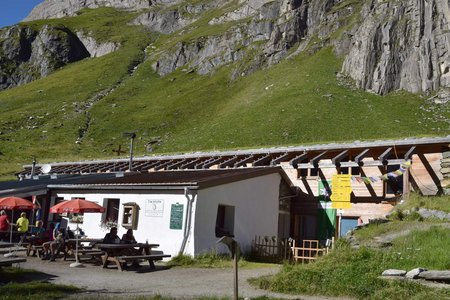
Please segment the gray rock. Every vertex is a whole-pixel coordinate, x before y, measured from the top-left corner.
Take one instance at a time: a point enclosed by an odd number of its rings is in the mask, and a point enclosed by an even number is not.
[[[108,54],[117,50],[120,48],[120,44],[114,42],[110,42],[98,43],[97,42],[93,37],[86,35],[85,34],[81,32],[77,32],[76,34],[80,41],[82,42],[86,49],[89,53],[91,57],[100,57],[104,55]]]
[[[145,0],[81,0],[77,1],[65,0],[45,0],[34,8],[24,20],[25,21],[29,21],[53,18],[60,18],[69,16],[73,16],[80,10],[84,8],[96,8],[104,6],[125,9],[136,9],[149,8],[152,4],[153,1]],[[175,4],[180,1],[172,0],[174,1],[156,1],[165,4]]]
[[[429,271],[425,271],[421,272],[418,276],[418,278],[429,280],[440,281],[444,281],[449,282],[450,280],[450,271],[435,271],[431,270]]]
[[[434,0],[431,5],[422,1],[407,0],[403,1],[367,1],[361,13],[364,21],[353,36],[350,51],[345,60],[342,71],[350,75],[357,83],[359,87],[381,94],[385,94],[393,90],[402,89],[415,93],[437,90],[439,86],[450,87],[450,58],[448,52],[450,40],[450,34],[448,25],[449,7],[448,2],[443,0]]]
[[[416,268],[409,271],[405,274],[405,277],[409,279],[417,279],[419,276],[419,274],[425,271],[427,271],[427,269],[423,268]]]
[[[132,23],[134,25],[142,25],[150,29],[150,30],[166,34],[172,33],[190,24],[197,20],[190,18],[186,18],[177,10],[169,10],[171,11],[157,12],[152,11],[143,14],[136,18]]]
[[[437,218],[441,220],[450,220],[450,213],[442,212],[444,211],[426,209],[424,208],[420,208],[418,211],[418,212],[422,217],[426,218],[430,218],[432,217]]]
[[[408,271],[403,270],[393,269],[389,269],[382,272],[382,276],[405,276],[407,272]]]
[[[7,28],[0,32],[0,52],[2,56],[0,60],[0,89],[9,88],[27,83],[39,78],[47,76],[55,70],[69,63],[74,62],[90,56],[89,53],[76,35],[66,28],[61,26],[53,26],[45,25],[38,32],[28,27],[17,25]]]

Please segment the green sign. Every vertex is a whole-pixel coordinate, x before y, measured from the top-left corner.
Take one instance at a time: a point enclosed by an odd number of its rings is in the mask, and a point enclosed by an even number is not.
[[[183,215],[184,205],[182,204],[172,204],[171,206],[170,225],[170,229],[181,230],[182,228]]]

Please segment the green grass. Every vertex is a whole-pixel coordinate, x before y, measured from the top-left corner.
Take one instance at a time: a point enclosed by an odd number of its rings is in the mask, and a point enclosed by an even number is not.
[[[339,240],[336,248],[328,255],[309,265],[285,265],[280,273],[272,277],[264,277],[252,281],[260,287],[283,293],[334,296],[348,296],[360,299],[448,299],[450,295],[450,288],[444,289],[432,289],[411,281],[393,280],[386,280],[379,277],[383,270],[392,268],[408,270],[418,267],[424,267],[431,270],[448,270],[450,266],[450,239],[441,238],[450,235],[450,228],[431,227],[428,231],[412,231],[409,235],[395,239],[392,248],[380,250],[371,249],[364,247],[357,249],[351,248],[344,240]]]
[[[229,255],[225,255],[214,253],[206,253],[194,257],[187,255],[179,255],[172,258],[166,265],[173,267],[186,267],[209,268],[232,268],[234,263]],[[238,262],[238,268],[252,269],[264,267],[275,266],[275,264],[264,263],[258,262],[253,262],[241,257]]]
[[[114,41],[122,44],[119,50],[103,57],[87,59],[64,67],[47,77],[23,86],[0,92],[0,177],[7,177],[21,170],[23,164],[30,164],[34,155],[39,163],[114,158],[112,150],[130,143],[121,133],[128,131],[136,131],[135,155],[147,154],[145,144],[157,137],[161,143],[154,148],[154,153],[175,153],[197,151],[223,150],[381,139],[395,139],[407,137],[442,136],[449,134],[448,125],[419,107],[425,103],[420,95],[398,92],[383,97],[362,91],[343,87],[336,79],[336,73],[340,71],[342,61],[334,55],[332,49],[326,48],[311,55],[306,52],[272,67],[232,81],[231,75],[244,61],[222,67],[211,75],[203,76],[178,70],[164,78],[155,74],[151,66],[158,54],[171,50],[171,46],[179,42],[191,42],[205,36],[222,34],[232,26],[239,26],[248,20],[223,25],[207,26],[209,19],[236,8],[236,1],[218,10],[207,12],[187,29],[185,34],[159,35],[149,33],[140,27],[126,25],[136,14],[106,8],[82,11],[77,17],[24,23],[23,25],[38,28],[44,24],[63,25],[71,29],[89,32],[100,41]],[[86,106],[99,92],[115,90],[86,110]],[[87,132],[81,144],[76,144],[79,132],[87,127]],[[144,61],[143,49],[151,43],[156,49],[149,47],[148,59]],[[139,62],[143,62],[131,77],[130,70]],[[349,0],[345,5],[355,3]]]
[[[398,206],[397,209],[408,210],[406,209],[412,210],[416,210],[419,208],[424,208],[432,210],[440,210],[445,212],[450,213],[450,195],[434,196],[421,196],[415,193],[411,193],[404,203]]]
[[[36,300],[57,299],[61,299],[67,296],[67,295],[79,292],[79,288],[72,286],[58,285],[43,281],[28,281],[24,279],[36,273],[35,271],[8,267],[0,269],[0,299],[31,299]]]

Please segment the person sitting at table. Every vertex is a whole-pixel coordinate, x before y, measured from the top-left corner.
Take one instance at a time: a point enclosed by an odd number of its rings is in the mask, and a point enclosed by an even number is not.
[[[106,234],[103,240],[103,243],[106,244],[119,244],[121,240],[117,234],[118,230],[117,231],[117,227],[112,227],[110,230],[110,232]]]
[[[45,229],[44,236],[44,238],[48,241],[53,241],[54,239],[53,235],[55,226],[55,223],[50,223],[49,227],[46,231]]]
[[[122,236],[121,243],[129,244],[133,244],[137,243],[137,242],[133,234],[133,230],[132,229],[128,229],[126,233]]]
[[[63,243],[64,242],[62,229],[60,228],[61,224],[57,223],[54,228],[53,231],[52,238],[50,241],[46,242],[43,245],[43,250],[44,252],[42,260],[46,260],[53,259],[53,262],[58,249]]]
[[[105,244],[118,244],[123,243],[125,242],[121,241],[117,234],[118,231],[116,227],[111,227],[110,232],[106,234],[103,240],[104,245]],[[138,255],[139,253],[140,252],[133,248],[127,248],[125,249],[121,249],[117,251],[121,255],[125,255],[127,256],[132,255]],[[137,267],[139,266],[139,262],[137,260],[133,260],[132,262],[132,266]]]
[[[35,227],[32,228],[31,232],[32,236],[34,236],[38,238],[37,241],[40,243],[42,243],[46,241],[45,233],[45,229],[43,227],[43,221],[41,220],[37,220],[39,221],[36,221]]]

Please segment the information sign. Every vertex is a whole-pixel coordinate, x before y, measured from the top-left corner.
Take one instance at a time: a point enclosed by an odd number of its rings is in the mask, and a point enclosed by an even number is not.
[[[179,230],[183,229],[182,228],[183,215],[184,205],[182,204],[172,204],[171,206],[170,225],[170,229]]]

